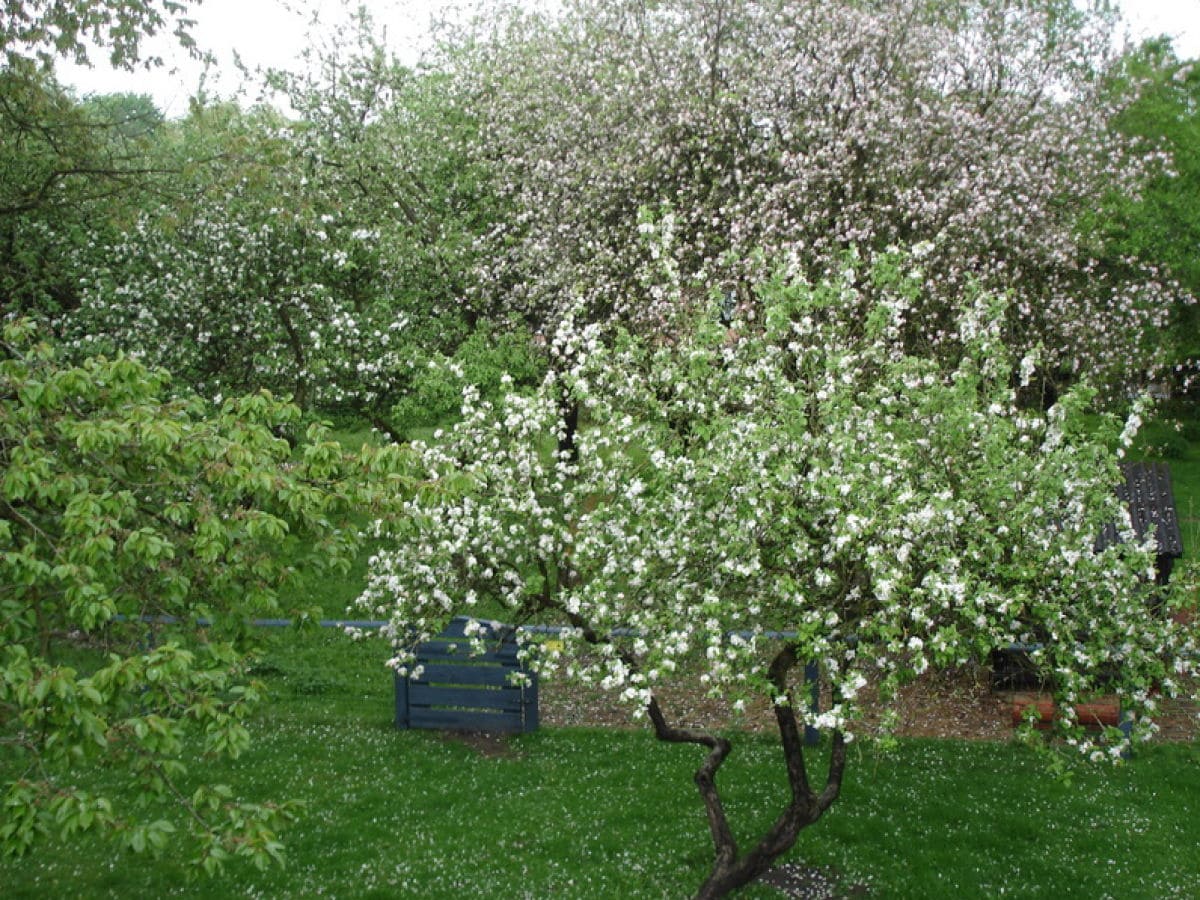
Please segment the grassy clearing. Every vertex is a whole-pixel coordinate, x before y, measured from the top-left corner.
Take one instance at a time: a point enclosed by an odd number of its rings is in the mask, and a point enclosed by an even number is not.
[[[268,683],[271,698],[254,723],[255,744],[240,760],[196,764],[206,779],[227,781],[243,799],[302,799],[307,811],[287,833],[288,867],[263,873],[238,865],[216,880],[189,881],[186,860],[175,853],[150,863],[95,837],[45,843],[27,860],[0,860],[0,893],[6,898],[308,897],[449,898],[671,898],[688,896],[706,872],[710,851],[704,816],[690,778],[699,752],[660,744],[644,731],[552,729],[510,739],[505,755],[494,756],[436,734],[391,729],[392,690],[382,643],[352,643],[335,630],[265,632],[254,674]],[[1144,750],[1122,769],[1085,769],[1068,785],[1054,779],[1030,750],[1011,744],[905,740],[892,752],[855,744],[842,799],[824,820],[804,834],[789,859],[837,869],[849,884],[866,884],[878,898],[1200,897],[1200,745],[1161,745]],[[741,736],[721,778],[729,812],[746,839],[765,826],[777,810],[784,791],[776,744],[767,737]],[[1170,459],[1188,550],[1200,539],[1200,444],[1191,442],[1182,456]],[[310,584],[311,596],[331,618],[341,616],[364,582],[365,554],[351,573]],[[113,773],[80,771],[77,779],[122,789]],[[780,896],[760,886],[743,894],[752,899]]]
[[[196,765],[206,778],[228,781],[244,799],[302,798],[307,812],[288,832],[288,868],[263,873],[237,866],[215,881],[187,882],[184,860],[171,855],[150,864],[95,838],[46,844],[30,859],[0,862],[4,897],[188,897],[651,898],[688,896],[705,873],[710,851],[703,814],[690,778],[699,755],[695,748],[662,745],[642,730],[549,729],[510,739],[504,755],[495,756],[439,734],[395,731],[390,727],[391,687],[377,643],[352,644],[336,632],[279,632],[268,637],[258,668],[273,697],[254,724],[255,746],[240,760]],[[828,817],[803,835],[791,859],[835,868],[881,897],[957,897],[970,896],[1159,898],[1200,896],[1200,746],[1153,746],[1120,769],[1085,769],[1069,786],[1051,778],[1036,755],[1019,745],[949,741],[905,741],[892,753],[855,744],[843,797]],[[731,816],[747,837],[769,823],[784,789],[776,745],[770,738],[741,736],[721,778]],[[779,896],[761,886],[745,893],[750,899]],[[104,773],[80,772],[80,780],[109,780]]]

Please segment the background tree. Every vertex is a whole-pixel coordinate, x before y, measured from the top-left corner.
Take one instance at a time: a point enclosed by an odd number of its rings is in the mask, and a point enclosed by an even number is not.
[[[322,36],[323,44],[308,54],[302,72],[268,72],[266,83],[296,111],[300,125],[292,134],[292,148],[307,177],[306,193],[324,198],[341,220],[367,236],[374,255],[356,267],[363,298],[356,302],[356,315],[369,322],[368,305],[405,323],[382,360],[369,345],[347,359],[345,404],[393,436],[455,416],[465,376],[492,396],[504,371],[519,384],[537,383],[542,366],[523,325],[494,304],[481,304],[473,286],[480,267],[481,240],[506,214],[499,202],[487,160],[476,154],[479,113],[454,102],[448,75],[437,67],[402,65],[386,47],[382,33],[363,9],[344,28]]]
[[[27,69],[36,64],[49,69],[56,58],[67,57],[82,65],[89,62],[88,45],[104,48],[113,67],[131,68],[142,61],[142,40],[168,28],[183,47],[195,46],[188,29],[195,23],[185,17],[189,4],[167,0],[109,0],[99,3],[86,0],[13,0],[5,4],[5,16],[0,22],[0,47],[7,69]],[[148,65],[154,65],[157,59],[143,60]]]
[[[122,212],[142,201],[142,189],[152,190],[159,171],[145,161],[144,140],[155,130],[147,126],[162,119],[145,97],[80,104],[57,83],[52,70],[55,59],[65,56],[87,64],[89,44],[106,49],[111,63],[118,67],[154,66],[159,60],[140,56],[143,39],[169,27],[183,46],[192,47],[185,4],[164,0],[116,0],[112,3],[17,1],[7,4],[0,26],[0,308],[9,313],[50,315],[73,308],[79,300],[75,289],[78,273],[72,257],[112,237],[109,226],[122,224]],[[134,129],[129,115],[135,108],[147,127]]]
[[[450,332],[451,341],[475,324],[480,312],[463,306],[477,252],[472,244],[497,218],[486,167],[468,154],[477,131],[476,115],[449,102],[447,77],[434,69],[405,66],[386,48],[382,34],[365,10],[359,10],[346,28],[322,36],[324,44],[308,52],[298,72],[273,71],[266,75],[267,86],[295,112],[298,126],[292,134],[294,154],[309,176],[308,191],[327,199],[346,220],[376,231],[387,262],[376,274],[394,304],[436,323],[429,332]],[[426,337],[430,347],[439,343],[437,333]]]
[[[502,368],[521,381],[536,380],[541,367],[521,328],[469,305],[467,286],[474,270],[478,235],[486,231],[493,212],[485,170],[465,154],[474,120],[441,99],[445,77],[404,68],[379,43],[365,14],[312,60],[307,74],[269,72],[266,85],[279,92],[298,117],[291,121],[269,111],[195,107],[185,121],[167,130],[157,152],[196,172],[172,198],[146,208],[128,234],[104,247],[84,280],[81,302],[58,326],[80,353],[119,347],[164,366],[208,396],[262,387],[288,392],[304,407],[347,413],[402,441],[407,430],[456,414],[464,369],[472,369],[475,383],[498,386]]]
[[[671,208],[678,265],[691,302],[708,304],[713,287],[734,302],[754,304],[751,286],[767,276],[765,260],[788,259],[795,271],[821,278],[840,265],[849,246],[878,250],[928,241],[927,286],[908,317],[910,345],[937,351],[953,332],[953,298],[974,280],[999,290],[1016,287],[1024,300],[1009,310],[1010,344],[1023,349],[1044,346],[1043,371],[1069,379],[1085,372],[1135,380],[1154,361],[1146,333],[1168,321],[1172,297],[1136,263],[1118,273],[1099,266],[1079,239],[1079,218],[1100,192],[1134,193],[1147,165],[1108,129],[1122,102],[1103,89],[1114,55],[1107,4],[1075,4],[1065,0],[958,2],[911,0],[898,4],[670,0],[664,3],[571,1],[554,17],[515,11],[491,17],[462,40],[444,64],[455,73],[459,104],[482,117],[476,153],[494,168],[501,207],[512,211],[487,235],[479,290],[520,310],[535,327],[552,324],[580,291],[596,306],[590,316],[615,314],[643,329],[660,327],[663,299],[645,293],[656,265],[637,233],[639,210]]]
[[[156,135],[165,123],[165,118],[148,94],[119,93],[90,96],[86,98],[82,105],[94,114],[97,119],[109,125],[119,140],[134,140]]]
[[[126,357],[65,365],[48,344],[34,342],[31,325],[8,323],[0,353],[0,748],[18,773],[3,785],[0,845],[6,853],[26,853],[42,833],[101,829],[132,850],[161,850],[184,835],[207,870],[236,855],[262,865],[279,858],[278,826],[289,817],[288,805],[246,803],[189,769],[185,761],[197,755],[237,756],[250,741],[245,719],[260,698],[260,686],[247,678],[247,620],[254,615],[308,614],[283,605],[303,576],[348,566],[358,546],[351,516],[404,488],[404,455],[391,449],[349,458],[315,426],[295,454],[272,430],[296,422],[299,411],[262,393],[214,407],[192,395],[178,398],[168,376]],[[118,808],[102,790],[84,790],[72,775],[82,761],[111,765],[137,779],[148,805],[134,809]]]
[[[165,194],[164,184],[173,170],[148,152],[162,118],[145,97],[123,97],[80,103],[56,83],[51,75],[0,71],[0,307],[13,314],[50,316],[74,309],[81,302],[78,281],[83,263],[131,222],[139,207]]]
[[[1138,98],[1114,119],[1113,128],[1149,151],[1164,154],[1168,162],[1135,197],[1110,193],[1101,207],[1088,217],[1083,230],[1096,245],[1096,254],[1110,270],[1125,273],[1141,264],[1154,264],[1176,298],[1169,329],[1159,335],[1166,348],[1166,360],[1173,370],[1173,381],[1186,389],[1195,379],[1200,352],[1200,315],[1194,299],[1200,295],[1200,262],[1194,250],[1200,242],[1200,212],[1196,200],[1200,195],[1200,74],[1195,63],[1179,60],[1166,38],[1145,43],[1127,55],[1115,76],[1115,92],[1135,91]]]
[[[1012,356],[1005,346],[1006,300],[977,287],[963,292],[941,362],[909,351],[906,320],[926,287],[926,271],[906,255],[887,255],[819,284],[782,276],[756,291],[757,327],[740,318],[731,332],[676,298],[669,339],[640,337],[567,318],[554,338],[559,360],[536,396],[509,395],[494,406],[467,394],[466,416],[438,445],[419,446],[429,471],[466,480],[462,497],[409,503],[390,550],[376,555],[360,607],[367,616],[390,616],[397,671],[411,673],[414,645],[438,633],[453,614],[567,625],[560,644],[526,646],[533,664],[612,692],[649,721],[660,739],[704,748],[696,776],[715,850],[712,872],[696,896],[720,897],[758,876],[838,799],[863,687],[875,682],[886,705],[901,684],[929,670],[984,662],[992,649],[1025,643],[1065,709],[1096,690],[1117,692],[1138,736],[1150,733],[1151,684],[1174,692],[1179,675],[1194,668],[1195,637],[1150,612],[1153,550],[1136,542],[1115,498],[1117,446],[1127,447],[1137,424],[1108,418],[1098,431],[1087,415],[1094,392],[1077,385],[1043,416],[1020,410],[1011,374],[1033,375],[1037,360]],[[741,708],[755,698],[774,708],[789,785],[779,817],[757,841],[741,846],[721,802],[716,775],[733,747],[727,735],[673,726],[657,696],[661,683],[683,676]],[[818,661],[834,702],[816,718],[795,703],[795,669]],[[1119,757],[1127,742],[1115,728],[1101,739],[1085,735],[1069,717],[1060,725],[1071,747],[1092,758]],[[561,412],[563,391],[590,414],[592,425],[578,433],[575,454],[546,446],[565,426]],[[801,738],[802,723],[829,732],[827,773],[818,781]],[[1125,543],[1097,551],[1096,535],[1108,521],[1124,522]]]
[[[216,110],[199,109],[173,129],[171,154],[204,160],[179,194],[142,209],[126,233],[91,255],[94,265],[84,275],[80,307],[58,321],[57,328],[84,355],[111,347],[138,353],[211,397],[261,388],[290,392],[301,405],[309,405],[331,347],[344,359],[380,361],[384,348],[362,348],[355,315],[368,319],[347,294],[356,280],[356,265],[369,250],[356,252],[356,244],[366,245],[364,232],[355,236],[318,197],[303,192],[304,175],[292,166],[287,123],[267,109],[246,113],[230,107]],[[363,321],[390,336],[393,322]],[[323,380],[331,392],[342,386],[336,378]]]

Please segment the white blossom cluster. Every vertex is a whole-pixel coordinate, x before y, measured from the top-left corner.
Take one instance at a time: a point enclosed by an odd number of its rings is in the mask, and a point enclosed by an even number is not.
[[[371,296],[357,296],[349,282],[352,256],[357,267],[369,267],[376,250],[358,229],[326,212],[313,221],[278,209],[258,210],[246,196],[244,184],[235,192],[206,201],[187,222],[178,222],[178,213],[168,207],[144,213],[122,238],[95,254],[102,262],[83,265],[80,308],[63,317],[57,326],[81,356],[120,349],[173,372],[211,397],[266,387],[293,396],[303,405],[345,405],[357,400],[368,406],[379,397],[394,396],[409,380],[419,354],[411,345],[408,315],[378,293],[386,284],[374,285]]]
[[[302,405],[349,410],[370,421],[385,420],[418,380],[452,354],[469,332],[470,311],[462,302],[476,234],[485,228],[488,193],[476,171],[484,161],[464,159],[461,138],[470,126],[443,112],[436,75],[408,70],[385,50],[363,16],[352,33],[339,34],[302,73],[268,72],[265,88],[281,93],[297,116],[291,121],[261,108],[244,112],[216,105],[172,126],[170,139],[188,159],[171,197],[146,205],[118,238],[99,230],[70,266],[80,274],[80,306],[53,325],[84,354],[120,349],[144,358],[212,397],[263,387],[292,395]]]
[[[757,694],[782,705],[793,701],[768,679],[768,665],[785,632],[799,659],[819,661],[835,701],[816,721],[821,727],[849,729],[868,676],[889,690],[929,669],[958,665],[1014,643],[1035,646],[1034,661],[1057,674],[1064,698],[1081,697],[1113,673],[1130,709],[1145,709],[1144,685],[1194,664],[1195,641],[1150,612],[1151,548],[1134,540],[1112,491],[1120,473],[1106,444],[1122,424],[1096,435],[1084,421],[1091,394],[1080,387],[1044,416],[1019,408],[1009,376],[1021,363],[1003,348],[1004,303],[986,295],[966,295],[954,316],[956,358],[939,363],[910,353],[896,325],[924,287],[920,278],[894,281],[879,301],[844,277],[814,285],[782,277],[758,290],[760,328],[741,319],[730,331],[705,316],[676,316],[669,341],[564,320],[554,339],[563,362],[533,396],[510,395],[494,406],[465,393],[462,422],[421,450],[432,487],[411,502],[389,548],[374,557],[360,612],[391,619],[398,665],[407,665],[411,648],[460,613],[569,626],[561,641],[526,648],[535,665],[608,689],[641,711],[662,678],[687,671],[713,692],[739,702]],[[576,455],[558,449],[564,396],[585,409]],[[864,284],[912,263],[909,255],[858,261]],[[1097,535],[1108,521],[1124,521],[1126,542],[1098,551]]]

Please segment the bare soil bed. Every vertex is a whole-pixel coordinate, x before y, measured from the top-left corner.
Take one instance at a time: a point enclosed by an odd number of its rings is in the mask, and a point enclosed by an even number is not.
[[[903,688],[897,705],[900,712],[898,736],[996,740],[1007,740],[1013,734],[1012,707],[1015,696],[1029,692],[993,691],[988,668],[967,667],[951,672],[931,674]],[[687,681],[666,685],[659,693],[660,703],[671,724],[688,727],[775,732],[774,716],[766,703],[738,714],[726,702],[708,697]],[[544,725],[635,727],[629,708],[602,691],[551,679],[542,683],[539,712]],[[1158,740],[1188,741],[1200,736],[1200,721],[1194,704],[1162,700]],[[882,708],[868,700],[864,731],[871,732],[878,724]]]

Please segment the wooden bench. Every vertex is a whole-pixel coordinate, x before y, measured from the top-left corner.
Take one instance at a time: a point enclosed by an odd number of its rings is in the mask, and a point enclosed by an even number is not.
[[[417,647],[415,666],[423,668],[418,678],[395,675],[395,727],[400,728],[496,732],[531,732],[538,728],[538,689],[536,673],[525,670],[517,659],[518,646],[511,628],[480,623],[488,652],[472,656],[470,639],[466,635],[467,617],[453,619],[442,635]],[[528,678],[528,685],[512,684],[512,677],[516,672]]]

